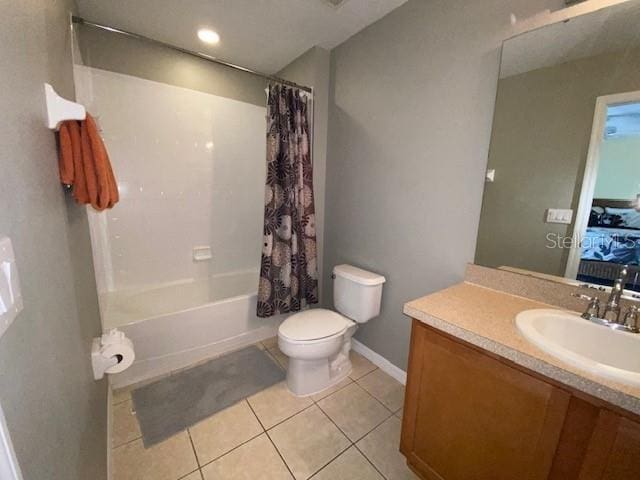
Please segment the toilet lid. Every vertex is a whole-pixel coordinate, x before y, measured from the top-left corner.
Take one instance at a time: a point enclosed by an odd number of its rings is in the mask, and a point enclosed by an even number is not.
[[[279,327],[279,333],[284,336],[293,340],[302,341],[309,340],[315,340],[336,335],[345,331],[351,323],[347,318],[333,311],[325,309],[311,309],[288,317]]]

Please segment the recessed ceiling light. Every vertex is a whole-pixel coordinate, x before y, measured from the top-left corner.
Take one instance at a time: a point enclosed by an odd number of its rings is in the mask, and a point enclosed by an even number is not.
[[[203,28],[197,31],[198,37],[202,42],[210,44],[216,44],[220,41],[220,37],[218,33],[210,29]]]

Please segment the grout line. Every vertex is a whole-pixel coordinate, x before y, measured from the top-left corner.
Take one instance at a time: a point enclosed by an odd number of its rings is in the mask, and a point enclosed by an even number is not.
[[[331,463],[348,449],[352,444],[350,440],[328,416],[317,404],[312,398],[312,404],[307,407],[299,412],[291,416],[279,423],[270,428],[265,432],[282,460],[294,479],[296,478],[292,471],[273,440],[269,434],[269,431],[288,420],[306,411],[315,406],[333,423],[336,427],[342,433],[349,443],[347,447],[341,451],[318,470],[312,474],[310,478],[317,474],[321,470]]]
[[[322,408],[317,402],[314,402],[317,406],[325,415],[347,439],[350,443],[350,448],[351,446],[355,447],[358,451],[376,471],[380,474],[383,479],[387,480],[387,478],[357,445],[357,443],[373,432],[374,430],[394,416],[394,413],[390,411],[387,407],[383,405],[390,413],[387,417],[376,425],[370,430],[355,441],[352,441],[345,433],[335,422]],[[327,464],[315,473],[314,473],[312,477],[316,475],[321,470],[330,464]],[[375,399],[371,394],[358,384],[359,387]],[[333,393],[325,397],[326,398],[330,397]],[[337,457],[335,457],[330,463],[334,461]],[[357,384],[357,381],[352,382]]]
[[[209,461],[201,465],[200,464],[200,469],[214,462],[230,453],[248,443],[257,438],[266,432],[262,423],[249,403],[246,398],[241,401],[246,402],[249,408],[253,414],[260,425],[262,431],[258,434],[244,441],[231,449]]]
[[[270,436],[268,431],[266,432],[265,432],[268,439],[273,446],[277,453],[280,458],[290,474],[292,479],[295,480],[296,478],[288,464],[279,450],[273,440]]]
[[[138,437],[128,440],[125,442],[111,447],[112,450],[119,448],[134,442],[142,439],[142,435],[138,436]]]
[[[341,382],[345,380],[345,379],[349,379],[351,381],[336,390],[316,400],[313,396],[318,394],[316,394],[309,396],[314,402],[315,403],[317,403],[331,396],[348,387],[352,384],[356,382],[348,376],[344,378]]]
[[[356,381],[370,374],[379,369],[379,368],[374,366],[374,369],[363,374],[355,378],[350,375],[348,376],[354,381]]]
[[[353,442],[355,444],[354,445],[358,442],[363,439],[371,433],[381,425],[387,421],[391,418],[395,416],[392,413],[383,420],[376,424],[373,428]]]
[[[187,428],[186,431],[187,434],[195,457],[198,468],[199,470],[201,466],[199,458],[197,453],[195,447],[189,428]]]
[[[200,469],[198,468],[178,478],[177,480],[181,480],[196,472],[200,472]],[[201,476],[202,478],[202,473]]]
[[[393,415],[395,413],[380,400],[371,393],[363,386],[357,381],[354,382],[365,392],[371,397],[374,399]]]
[[[381,370],[378,368],[375,369],[365,374],[358,378],[358,380],[364,379],[366,377],[376,372],[376,370]]]
[[[387,478],[378,468],[369,458],[358,446],[359,445],[355,444],[353,445],[356,449],[365,459],[380,475],[383,479],[387,480]]]
[[[234,451],[243,446],[267,432],[263,431],[258,434],[254,436],[249,439],[244,441],[231,449],[209,461],[200,465],[200,469],[201,469],[211,464]]]
[[[351,440],[346,434],[321,407],[317,405],[318,407],[323,413],[349,441],[350,445],[337,456],[333,458],[330,462],[326,464],[316,472],[314,473],[312,477],[316,475],[341,455],[347,450],[352,447],[356,448],[363,456],[382,477],[382,478],[386,480],[386,478],[361,450],[357,447],[356,443],[366,437],[383,423],[387,421],[392,415],[386,418],[385,419],[355,441],[351,441]]]
[[[249,407],[262,427],[265,431],[263,432],[266,434],[267,438],[274,448],[291,476],[292,479],[295,480],[296,478],[291,469],[287,463],[267,431],[259,418],[247,400],[247,404],[249,404]],[[277,424],[270,428],[275,428],[278,424]],[[305,409],[297,413],[300,413],[307,409]],[[293,417],[288,417],[291,418]],[[312,405],[313,406],[313,402]]]
[[[291,415],[285,419],[281,421],[266,429],[264,430],[267,431],[267,432],[271,430],[285,422],[309,409],[315,405],[315,402],[311,402],[313,403],[311,404],[299,411]]]
[[[297,415],[307,410],[312,407],[315,403],[311,397],[307,397],[313,402],[311,404],[298,411],[279,421],[275,424],[267,428],[264,425],[252,407],[248,397],[245,399],[250,408],[258,420],[258,421],[264,430],[266,432],[276,427]]]
[[[317,475],[318,473],[329,465],[348,450],[350,448],[354,445],[350,443],[348,445],[336,455],[332,458],[315,472],[308,478],[310,479]]]
[[[329,415],[329,414],[324,411],[320,405],[316,405],[322,412],[340,431],[353,445],[368,435],[381,425],[383,423],[390,419],[389,418],[393,417],[393,413],[391,413],[373,427],[368,431],[359,437],[355,440],[351,440],[347,435]]]
[[[245,398],[244,400],[260,425],[264,433],[266,430],[262,422],[254,410],[249,401],[248,398]]]
[[[321,407],[320,405],[316,405],[320,410],[343,435],[348,441],[352,446],[354,442],[346,435],[346,434],[337,424]]]

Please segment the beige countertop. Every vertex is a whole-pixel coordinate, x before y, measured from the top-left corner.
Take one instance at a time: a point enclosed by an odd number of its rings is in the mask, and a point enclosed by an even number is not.
[[[477,285],[465,282],[405,304],[404,309],[405,314],[433,327],[514,362],[519,365],[636,414],[640,415],[640,388],[628,386],[584,371],[567,364],[547,354],[531,344],[519,333],[515,324],[515,315],[524,310],[539,308],[559,308],[553,306]]]

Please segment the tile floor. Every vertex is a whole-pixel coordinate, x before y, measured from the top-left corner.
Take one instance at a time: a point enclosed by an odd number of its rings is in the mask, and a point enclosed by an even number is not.
[[[277,384],[228,408],[148,449],[143,447],[140,431],[128,390],[114,392],[112,469],[114,480],[304,480],[378,480],[415,479],[398,450],[404,390],[403,386],[363,357],[352,352],[353,371],[350,377],[325,392],[306,398],[297,398],[289,393],[284,383]],[[274,338],[260,344],[285,370],[288,358],[280,352]]]

